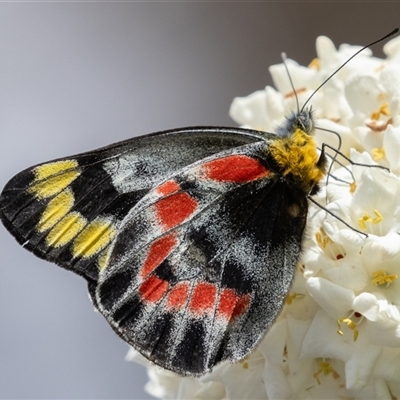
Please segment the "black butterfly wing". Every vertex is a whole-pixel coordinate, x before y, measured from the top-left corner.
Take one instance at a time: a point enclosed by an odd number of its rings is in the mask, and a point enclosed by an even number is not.
[[[261,140],[261,132],[244,129],[196,127],[161,132],[132,139],[90,152],[56,160],[27,169],[18,174],[7,183],[0,197],[0,219],[17,241],[36,255],[82,275],[90,282],[96,282],[99,268],[104,262],[106,252],[117,233],[120,223],[136,203],[153,187],[182,168],[198,160],[224,150]]]
[[[156,364],[183,375],[202,375],[222,360],[238,361],[253,349],[276,319],[291,284],[300,250],[307,212],[307,200],[304,193],[291,187],[282,176],[272,171],[267,159],[267,142],[248,145],[219,153],[186,168],[170,178],[144,196],[124,219],[99,277],[99,283],[95,293],[97,306],[121,337]]]

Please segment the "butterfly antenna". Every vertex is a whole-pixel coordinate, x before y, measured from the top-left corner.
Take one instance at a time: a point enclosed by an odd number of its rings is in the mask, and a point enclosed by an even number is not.
[[[287,58],[286,53],[281,53],[281,57],[287,74],[288,76],[289,81],[295,97],[297,106],[297,114],[301,113],[300,112],[299,102],[297,94],[291,77],[287,64]]]
[[[306,105],[317,92],[323,86],[336,74],[349,62],[362,51],[380,42],[385,40],[390,37],[396,34],[399,30],[399,28],[396,28],[381,38],[372,42],[369,44],[363,47],[355,53],[348,59],[327,78],[324,80],[322,84],[319,85],[309,97],[303,105],[301,109],[301,111],[303,111]]]

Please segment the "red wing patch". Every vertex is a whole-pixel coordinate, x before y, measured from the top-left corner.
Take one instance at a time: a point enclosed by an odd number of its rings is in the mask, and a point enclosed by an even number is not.
[[[217,301],[218,301],[217,316],[227,321],[231,321],[246,312],[250,305],[250,300],[249,295],[239,295],[233,290],[225,287],[221,292],[218,300],[218,286],[207,282],[200,282],[195,285],[191,294],[189,305],[189,310],[193,316],[201,316],[213,312]],[[139,291],[144,301],[152,303],[158,303],[164,295],[167,295],[167,309],[173,311],[178,311],[183,309],[188,301],[190,286],[190,282],[180,282],[169,289],[168,282],[155,276],[151,276],[145,280],[143,284],[140,286]]]
[[[175,227],[180,224],[192,215],[195,210],[197,209],[198,205],[197,201],[185,192],[180,192],[161,199],[155,204],[157,219],[159,220],[160,224],[164,230],[170,229]]]
[[[226,288],[222,290],[220,297],[217,313],[218,316],[228,320],[234,319],[244,313],[248,308],[250,304],[250,300],[248,295],[244,295],[240,296],[236,294],[234,290]]]
[[[178,242],[175,233],[171,233],[171,234],[156,240],[150,247],[148,254],[141,271],[141,275],[143,278],[151,274],[152,271],[164,261],[176,246]]]
[[[189,286],[190,286],[188,282],[181,282],[172,288],[168,295],[167,300],[167,305],[168,309],[179,310],[183,308],[186,303],[188,297],[189,291]]]
[[[226,288],[222,289],[219,299],[217,299],[218,293],[218,286],[214,284],[203,282],[199,282],[194,288],[191,300],[189,306],[190,311],[195,315],[201,315],[214,310],[216,303],[218,300],[217,315],[229,321],[238,317],[248,310],[250,304],[250,300],[249,295],[237,295],[234,290]]]
[[[173,180],[169,180],[157,187],[157,192],[162,196],[166,196],[179,191],[180,189],[180,187],[178,183]]]
[[[192,313],[196,315],[202,314],[210,311],[213,309],[216,299],[217,291],[217,287],[212,284],[204,282],[199,282],[194,288],[190,303],[189,308]]]
[[[253,158],[245,155],[232,155],[214,160],[204,163],[202,169],[205,178],[217,181],[224,182],[243,183],[252,181],[266,176],[269,174],[269,170],[264,167],[260,162]]]
[[[143,282],[139,288],[139,292],[141,296],[142,300],[152,303],[156,303],[160,301],[167,292],[169,286],[168,282],[159,278],[155,276],[151,276]]]

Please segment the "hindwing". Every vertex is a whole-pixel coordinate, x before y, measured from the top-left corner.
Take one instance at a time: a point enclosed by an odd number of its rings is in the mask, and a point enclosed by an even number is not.
[[[267,162],[265,141],[218,153],[185,168],[147,193],[123,220],[104,267],[101,271],[95,294],[95,301],[99,309],[114,328],[124,339],[157,365],[184,375],[202,375],[222,360],[237,361],[250,352],[262,338],[279,313],[292,281],[300,249],[307,211],[307,201],[304,194],[288,186],[281,176],[273,172]]]

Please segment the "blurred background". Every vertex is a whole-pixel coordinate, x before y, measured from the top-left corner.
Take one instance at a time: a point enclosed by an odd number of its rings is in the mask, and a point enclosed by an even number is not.
[[[380,37],[399,25],[400,3],[379,2],[321,2],[162,2],[0,3],[0,188],[18,171],[37,163],[89,150],[138,135],[166,129],[194,125],[235,125],[227,113],[234,96],[245,96],[272,83],[267,66],[281,62],[280,54],[283,50],[291,58],[306,66],[315,56],[315,38],[321,34],[329,37],[336,43],[365,44]],[[0,398],[115,398],[150,399],[143,389],[147,377],[145,368],[123,360],[129,347],[117,337],[98,313],[94,314],[83,279],[35,257],[25,250],[0,226]],[[382,56],[381,44],[372,49],[375,55]]]

